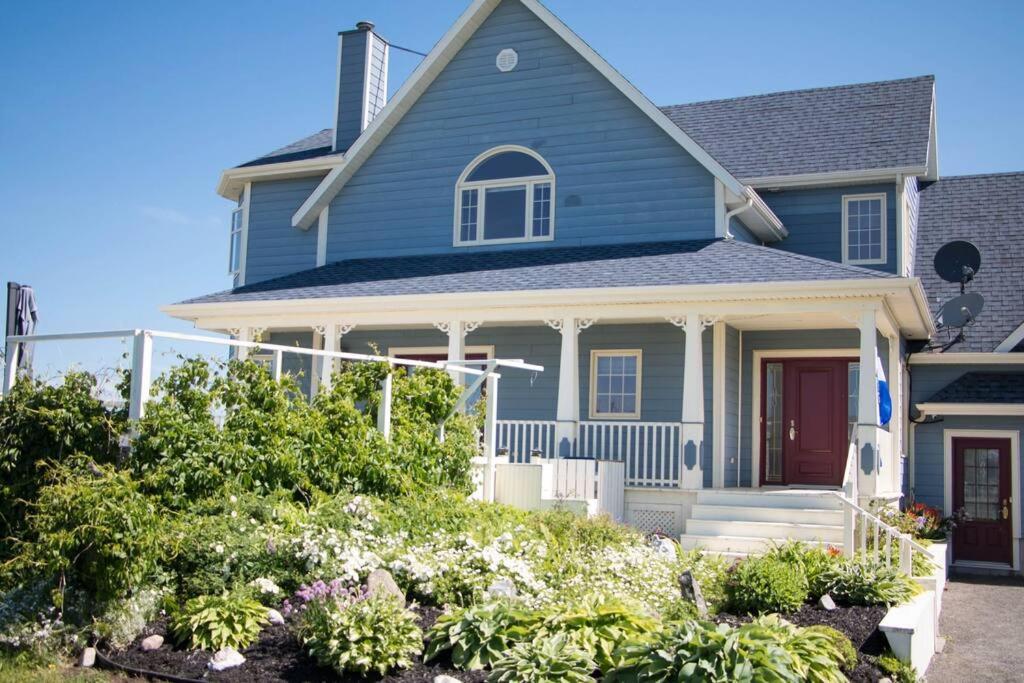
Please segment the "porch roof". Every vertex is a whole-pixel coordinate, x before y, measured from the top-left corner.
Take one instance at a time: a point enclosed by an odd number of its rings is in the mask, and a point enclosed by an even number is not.
[[[730,240],[683,241],[485,251],[346,260],[225,291],[186,300],[178,305],[409,295],[529,291],[563,289],[831,281],[897,278],[890,274]]]
[[[1024,403],[1024,375],[1016,373],[968,372],[944,387],[925,402],[931,404],[944,403],[1015,404]]]

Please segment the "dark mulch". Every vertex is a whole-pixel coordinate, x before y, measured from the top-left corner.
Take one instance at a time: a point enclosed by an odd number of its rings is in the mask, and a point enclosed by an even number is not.
[[[211,656],[209,652],[187,650],[175,647],[169,635],[166,622],[161,620],[150,624],[145,633],[124,651],[103,652],[104,656],[115,664],[164,676],[224,683],[315,683],[361,681],[367,680],[358,676],[340,676],[331,669],[318,665],[316,661],[309,657],[285,625],[269,626],[264,629],[257,643],[241,651],[246,660],[241,666],[221,672],[208,671],[206,667]],[[444,674],[469,683],[478,683],[485,680],[486,672],[465,672],[456,670],[445,657],[425,664],[418,659],[414,667],[383,677],[371,679],[384,683],[432,683],[434,677]],[[164,635],[167,641],[159,650],[148,652],[141,651],[141,639],[152,634]],[[417,608],[420,626],[425,630],[430,627],[441,613],[437,608]]]
[[[885,676],[878,668],[874,659],[886,649],[885,637],[877,628],[888,609],[882,606],[860,607],[839,607],[834,610],[826,610],[817,605],[806,604],[796,612],[783,616],[786,620],[798,626],[826,625],[836,629],[846,635],[858,652],[858,662],[855,668],[845,672],[853,683],[875,683]],[[720,613],[715,616],[715,622],[737,625],[751,621],[752,617]]]

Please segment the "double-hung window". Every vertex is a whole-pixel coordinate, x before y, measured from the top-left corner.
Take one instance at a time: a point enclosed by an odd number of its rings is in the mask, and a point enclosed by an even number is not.
[[[846,195],[842,197],[843,219],[843,263],[859,265],[882,264],[887,263],[886,244],[886,194],[865,194],[863,195]]]
[[[238,273],[240,269],[241,253],[241,245],[243,218],[243,208],[239,207],[232,212],[231,221],[230,237],[229,256],[229,274],[233,275]]]
[[[591,351],[590,419],[639,419],[641,415],[641,378],[642,352],[638,348],[629,350],[595,350]]]
[[[493,149],[477,158],[464,170],[456,186],[455,245],[462,246],[552,240],[554,225],[554,174],[545,161],[530,149],[520,147],[506,146]]]

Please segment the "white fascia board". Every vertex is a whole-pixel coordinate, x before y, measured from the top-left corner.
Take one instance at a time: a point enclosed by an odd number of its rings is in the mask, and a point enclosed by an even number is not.
[[[1024,339],[1024,323],[1022,323],[995,348],[995,353],[1011,353]]]
[[[927,153],[927,171],[922,178],[927,181],[939,181],[938,154],[937,125],[937,110],[935,92],[935,86],[933,83],[931,106],[929,137],[929,141]]]
[[[344,156],[337,154],[333,154],[327,157],[232,168],[223,171],[217,187],[217,193],[223,197],[236,201],[241,195],[246,182],[308,176],[329,172],[344,163]]]
[[[742,182],[756,189],[767,190],[800,187],[824,187],[871,183],[894,182],[901,176],[917,176],[927,179],[928,166],[913,166],[876,169],[770,176],[742,178]]]
[[[788,231],[774,212],[763,200],[753,187],[749,186],[744,186],[744,190],[741,196],[735,197],[727,192],[727,208],[733,209],[743,205],[749,199],[751,203],[751,210],[742,211],[735,216],[756,236],[765,242],[777,242],[789,236]]]
[[[1024,365],[1024,353],[974,352],[947,352],[945,353],[915,353],[910,356],[909,361],[911,365],[935,365],[939,366],[954,365]]]
[[[934,415],[981,416],[1024,416],[1024,404],[996,403],[937,403],[925,402],[915,404],[922,416]]]
[[[367,159],[502,0],[474,0],[473,4],[463,13],[424,59],[395,96],[360,136],[346,153],[347,165],[334,169],[292,216],[292,226],[306,228]],[[723,183],[730,192],[741,196],[745,187],[702,147],[669,119],[665,114],[559,19],[536,0],[521,0],[522,4],[557,34],[674,140]]]

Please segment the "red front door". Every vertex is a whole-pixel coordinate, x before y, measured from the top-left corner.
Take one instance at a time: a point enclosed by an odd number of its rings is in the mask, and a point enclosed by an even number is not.
[[[1012,564],[1011,492],[1010,441],[1006,439],[968,438],[953,438],[953,510],[964,512],[965,520],[959,523],[953,534],[954,556],[957,560],[977,561]]]
[[[849,361],[845,359],[808,359],[766,360],[762,368],[764,407],[762,437],[762,482],[768,484],[839,486],[842,482],[848,445],[848,383]]]

